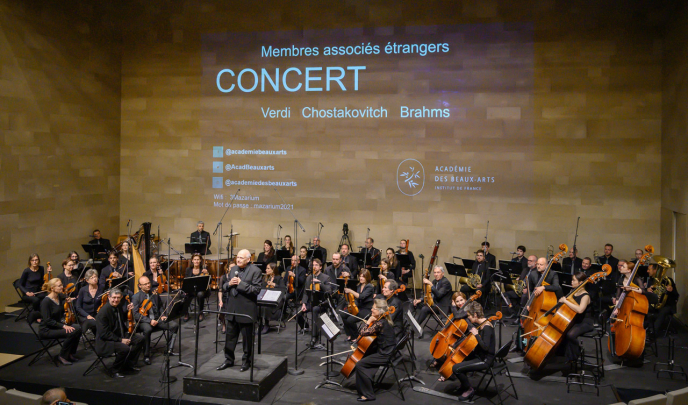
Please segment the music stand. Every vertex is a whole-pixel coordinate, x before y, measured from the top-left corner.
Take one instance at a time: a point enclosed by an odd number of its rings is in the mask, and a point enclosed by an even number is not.
[[[299,259],[299,266],[303,267],[303,268],[308,270],[309,269],[308,260],[306,259]]]
[[[317,306],[320,307],[322,303],[326,300],[325,295],[325,291],[317,291],[309,289],[305,289],[304,294],[310,295],[310,304],[311,324],[312,337],[314,336],[316,328],[315,320],[313,314],[313,308]],[[322,350],[326,349],[319,345],[315,345],[313,346],[307,345],[305,349],[300,352],[299,355],[309,350]],[[311,286],[311,284],[307,284],[307,286]],[[322,285],[321,288],[325,288]]]
[[[321,249],[308,249],[308,256],[311,260],[316,258],[321,260],[321,262],[324,262],[325,260],[324,256],[323,258],[323,253]]]
[[[192,299],[196,300],[197,308],[195,316],[195,320],[193,328],[196,330],[201,327],[206,327],[198,325],[198,320],[200,313],[201,315],[202,308],[198,308],[199,305],[197,296],[198,292],[205,291],[207,290],[209,285],[210,279],[210,275],[201,275],[193,277],[187,277],[183,279],[181,290],[185,292],[189,296],[193,297]]]
[[[257,297],[257,306],[260,308],[266,307],[269,308],[277,308],[286,295],[286,292],[280,287],[278,287],[273,289],[263,288],[260,291]],[[262,333],[258,332],[258,354],[261,354],[261,339]],[[263,326],[263,316],[259,316],[259,326],[258,331],[261,331]]]
[[[95,260],[96,260],[97,255],[101,255],[106,256],[107,254],[107,250],[104,245],[94,244],[82,244],[82,249],[89,254],[89,258]]]
[[[322,329],[325,333],[327,337],[326,348],[327,361],[321,364],[327,366],[324,375],[326,379],[315,387],[315,390],[325,385],[330,384],[341,387],[341,384],[331,380],[328,378],[337,376],[339,373],[332,370],[332,364],[334,363],[331,356],[334,352],[334,340],[340,335],[341,331],[332,321],[326,313],[321,313],[320,317],[323,322]]]
[[[468,278],[468,275],[464,266],[462,265],[446,262],[444,262],[446,270],[447,268],[447,273],[455,277],[455,282],[454,291],[459,291],[457,287],[459,278],[462,277]]]
[[[364,262],[365,254],[361,252],[350,252],[350,256],[356,258],[359,268],[363,268],[364,266]],[[366,262],[369,263],[370,263],[370,261]]]
[[[571,291],[572,287],[571,283],[573,275],[569,272],[565,272],[561,271],[563,272],[557,272],[559,280],[559,284],[560,284],[562,290],[563,296],[567,296],[570,291]]]
[[[372,267],[366,270],[370,271],[369,272],[371,276],[371,284],[373,284],[380,288],[379,289],[381,292],[381,286],[379,278],[380,272],[380,267]]]
[[[408,270],[412,270],[410,268],[411,263],[408,254],[395,253],[396,258],[399,263],[399,267],[400,271],[399,276],[399,282],[406,284],[402,279],[403,275],[401,272],[401,269],[404,268]],[[413,273],[412,271],[406,276],[408,280],[408,278],[413,277]]]
[[[276,251],[276,254],[277,262],[283,265],[282,269],[287,267],[284,262],[285,259],[289,261],[290,264],[291,256],[289,250],[284,250],[280,249]]]
[[[176,335],[179,343],[178,348],[178,355],[179,357],[177,365],[171,367],[169,363],[173,347],[170,347],[169,343],[170,343],[168,338],[165,355],[166,375],[158,381],[162,383],[171,383],[177,381],[176,376],[169,376],[169,369],[183,366],[193,368],[190,364],[184,363],[181,360],[181,324]],[[183,316],[183,300],[178,300],[171,304],[172,308],[168,311],[167,322],[175,321]]]
[[[461,259],[466,269],[471,269],[473,268],[473,264],[477,261],[476,260],[464,258]]]
[[[108,288],[105,289],[107,290],[111,289],[114,286],[118,286],[118,288],[122,289],[122,286],[126,286],[128,287],[127,283],[124,282],[127,281],[128,277],[121,277],[119,278],[115,278],[107,280],[106,281],[106,285],[109,284]]]
[[[356,279],[352,279],[336,278],[336,283],[338,287],[338,291],[340,294],[344,294],[344,288],[355,289],[355,288],[357,281]]]
[[[197,254],[205,255],[206,245],[205,243],[199,243],[193,242],[191,243],[185,243],[185,253],[190,254],[194,254],[199,253]]]

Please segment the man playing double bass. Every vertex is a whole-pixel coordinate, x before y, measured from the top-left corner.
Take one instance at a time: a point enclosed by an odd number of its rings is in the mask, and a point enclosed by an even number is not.
[[[559,283],[558,274],[553,271],[549,271],[544,281],[550,285],[546,286],[543,285],[536,287],[540,278],[547,268],[548,262],[546,258],[542,257],[537,260],[537,272],[531,272],[528,278],[528,289],[533,295],[538,296],[544,291],[550,291],[555,293],[558,300],[563,294],[563,292]]]

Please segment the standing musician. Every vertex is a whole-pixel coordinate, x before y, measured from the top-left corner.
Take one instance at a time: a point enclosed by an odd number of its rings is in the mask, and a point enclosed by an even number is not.
[[[43,266],[40,266],[40,259],[37,253],[30,254],[28,261],[28,267],[23,270],[18,286],[22,294],[21,300],[31,306],[34,311],[39,311],[43,296],[41,295],[44,282],[45,270]],[[50,264],[48,267],[48,272],[52,271]]]
[[[191,233],[190,238],[190,243],[200,243],[207,244],[207,248],[204,253],[207,254],[211,254],[210,248],[212,243],[209,232],[204,231],[204,221],[198,221],[197,226],[197,231]]]
[[[612,276],[617,268],[620,260],[611,255],[613,251],[613,244],[607,243],[604,247],[604,255],[595,258],[601,264],[609,264],[612,268],[613,271]]]
[[[619,260],[619,267],[620,275],[618,282],[616,296],[612,300],[612,304],[615,305],[623,291],[633,291],[637,293],[645,294],[645,285],[641,277],[636,275],[635,279],[628,283],[630,277],[633,269],[631,266],[629,261],[623,260]],[[615,308],[610,317],[615,317],[618,311]],[[631,285],[635,283],[635,286]]]
[[[357,258],[350,255],[350,248],[348,244],[343,244],[340,248],[340,252],[342,263],[346,265],[351,271],[351,278],[356,277],[358,270],[358,263]]]
[[[109,240],[101,237],[101,233],[99,229],[95,229],[92,234],[93,234],[94,239],[90,240],[87,244],[96,245],[103,245],[106,251],[109,251],[113,249]]]
[[[390,265],[390,270],[394,273],[395,277],[394,278],[398,283],[402,284],[406,284],[401,277],[401,268],[400,263],[397,258],[395,252],[393,248],[387,248],[385,253],[388,261]]]
[[[290,256],[293,256],[296,252],[292,239],[290,235],[286,235],[284,238],[284,246],[280,249],[289,251]]]
[[[408,280],[413,277],[413,271],[416,267],[416,262],[415,258],[413,254],[407,247],[407,240],[401,239],[399,248],[396,253],[401,254],[407,254],[410,263],[408,269],[402,267],[400,271],[399,277],[397,279],[402,281],[404,284],[408,284]]]
[[[317,236],[313,238],[313,247],[312,249],[321,251],[322,253],[323,260],[326,260],[328,256],[327,253],[327,249],[321,246],[319,236],[318,238]],[[306,259],[308,258],[307,256]]]
[[[225,361],[217,369],[222,370],[233,366],[235,358],[234,353],[240,332],[243,340],[243,353],[241,371],[245,371],[249,369],[253,360],[251,354],[254,337],[253,323],[256,319],[257,313],[257,297],[261,289],[261,272],[258,267],[250,263],[251,255],[247,249],[241,249],[236,258],[236,265],[230,269],[227,282],[222,285],[223,295],[226,295],[226,311],[230,313],[249,315],[253,319],[229,314],[224,315],[227,325],[224,353]]]
[[[256,262],[261,263],[265,266],[269,263],[276,263],[277,259],[275,250],[273,244],[270,240],[264,240],[264,251],[259,254]]]
[[[536,264],[537,268],[537,272],[531,272],[528,278],[527,284],[528,286],[528,291],[536,296],[540,295],[544,291],[554,292],[558,299],[562,296],[563,292],[559,283],[559,278],[557,273],[553,271],[549,271],[544,281],[550,285],[546,286],[542,285],[536,288],[536,286],[542,274],[544,273],[548,266],[548,262],[546,258],[542,257],[537,260]]]
[[[109,264],[101,270],[99,281],[99,289],[103,291],[112,287],[108,281],[108,279],[117,279],[123,277],[124,267],[123,265],[119,265],[117,252],[113,250],[109,252],[108,257]],[[119,288],[127,287],[127,283],[124,285]]]
[[[142,347],[144,343],[144,338],[136,333],[129,335],[127,325],[127,317],[126,310],[134,307],[130,303],[128,307],[120,303],[123,295],[119,288],[112,288],[109,292],[108,297],[108,301],[101,309],[96,316],[97,328],[95,350],[98,355],[105,358],[115,352],[116,357],[112,367],[115,371],[114,377],[119,378],[124,378],[123,371],[141,371],[136,366],[137,361]]]
[[[267,264],[265,274],[262,281],[261,287],[271,289],[284,287],[284,280],[277,270],[277,265],[273,262]],[[263,318],[263,327],[260,334],[267,334],[270,328],[269,321],[274,320],[279,321],[281,313],[282,306],[281,304],[273,308],[265,307],[261,309],[261,315]]]
[[[571,322],[570,328],[566,333],[564,341],[565,351],[565,355],[568,363],[572,365],[576,362],[580,355],[580,347],[578,339],[583,334],[594,330],[594,321],[592,317],[591,306],[589,305],[591,301],[589,293],[584,288],[572,296],[573,301],[563,297],[559,298],[559,302],[566,305],[570,308],[577,314]],[[572,278],[572,288],[575,289],[588,278],[587,274],[582,271],[578,271]]]
[[[63,288],[71,284],[75,287],[74,290],[70,296],[76,296],[76,293],[78,293],[78,288],[76,288],[78,281],[78,275],[73,273],[74,263],[70,259],[66,259],[62,261],[63,273],[56,277],[62,281]]]
[[[373,303],[375,289],[371,283],[371,276],[368,270],[362,269],[358,277],[359,279],[359,284],[355,290],[344,288],[344,294],[352,294],[355,298],[355,303],[359,311],[356,317],[365,319],[370,314]],[[348,337],[346,341],[352,341],[356,339],[357,335],[357,324],[360,320],[355,317],[344,314],[342,315],[344,326],[344,330]]]
[[[491,278],[491,272],[488,267],[489,263],[487,260],[483,250],[476,251],[476,260],[473,264],[471,273],[480,276],[480,284],[477,285],[477,290],[481,290],[482,294],[481,297],[481,301],[485,301],[490,290],[491,286],[490,282]],[[465,294],[463,295],[469,296],[475,293],[476,289],[471,288],[468,284],[464,284],[459,290]]]
[[[378,349],[376,353],[368,354],[355,364],[356,386],[359,396],[358,401],[371,401],[375,400],[375,395],[373,387],[373,379],[379,367],[386,364],[396,344],[396,338],[392,319],[389,315],[382,317],[389,309],[388,303],[383,299],[376,299],[371,310],[371,315],[365,328],[361,329],[360,336],[377,336],[376,340]]]
[[[521,265],[523,270],[527,270],[528,268],[528,261],[526,257],[524,255],[526,251],[526,247],[522,245],[519,245],[516,250],[516,256],[511,259],[512,262],[519,262]]]
[[[365,260],[366,268],[377,267],[380,265],[381,255],[381,251],[373,246],[374,242],[374,239],[369,237],[365,241],[365,248],[361,249],[361,253],[364,254],[364,257],[369,256],[371,260]]]
[[[291,265],[287,268],[287,272],[285,278],[294,277],[294,293],[287,293],[287,300],[300,301],[305,286],[306,280],[308,273],[306,269],[299,265],[300,261],[298,256],[295,255],[291,257]],[[285,285],[287,284],[285,281]]]
[[[87,284],[79,289],[75,307],[80,324],[83,326],[83,330],[91,330],[94,335],[96,334],[96,319],[97,309],[101,303],[99,298],[103,290],[99,288],[98,277],[97,271],[93,269],[88,269],[85,274],[85,280]]]
[[[185,278],[200,276],[205,276],[209,275],[207,269],[202,267],[203,257],[198,253],[192,254],[191,265],[185,270]],[[209,295],[209,291],[206,289],[197,292],[196,296],[197,302],[197,313],[199,314],[198,319],[199,322],[204,320],[204,316],[201,312],[204,307],[205,300]],[[185,322],[189,320],[189,308],[194,297],[188,293],[184,299],[182,312],[184,315],[183,321]]]
[[[157,256],[154,255],[149,258],[149,269],[144,272],[142,276],[146,276],[149,279],[150,285],[149,289],[153,291],[157,291],[159,285],[162,280],[162,276],[164,275],[164,271],[162,269],[159,265],[159,260]]]
[[[42,339],[64,339],[58,359],[63,365],[69,365],[80,360],[73,355],[76,353],[80,338],[82,333],[81,328],[78,324],[71,326],[62,322],[65,314],[64,308],[65,300],[69,302],[74,298],[62,298],[63,286],[62,281],[58,278],[53,278],[43,284],[42,290],[48,293],[41,302],[40,307],[41,319],[39,331],[39,337]]]
[[[178,323],[171,321],[167,322],[167,316],[162,315],[165,308],[158,294],[152,293],[151,288],[152,287],[150,278],[143,276],[138,279],[139,291],[132,298],[133,310],[133,316],[138,325],[138,329],[142,332],[144,340],[144,364],[151,365],[150,353],[151,334],[157,330],[168,330],[171,334],[168,341],[172,341],[172,335],[177,335],[179,328]],[[139,310],[147,299],[152,305],[146,315],[141,314]]]
[[[466,374],[470,372],[484,370],[492,365],[495,355],[495,346],[496,342],[494,328],[492,324],[486,321],[482,306],[478,302],[474,301],[466,304],[465,309],[469,323],[469,332],[474,335],[478,343],[474,350],[464,361],[453,366],[452,371],[460,382],[460,400],[465,401],[470,401],[473,397],[476,389],[472,387]],[[476,325],[481,325],[480,330],[476,329]]]
[[[497,260],[495,256],[489,252],[490,247],[490,243],[486,241],[485,241],[481,243],[481,251],[484,252],[485,260],[487,261],[489,268],[496,269],[497,267]]]
[[[314,321],[314,324],[311,329],[311,336],[310,347],[316,346],[318,340],[322,322],[319,315],[325,309],[327,304],[323,301],[318,305],[312,305],[312,299],[311,294],[304,293],[302,299],[301,313],[297,316],[297,322],[302,329],[307,327],[305,317],[305,313],[312,312]],[[333,280],[326,274],[322,273],[322,262],[318,259],[314,259],[312,264],[313,270],[312,274],[307,277],[305,285],[306,290],[316,291],[318,290],[323,292],[329,294],[331,290],[330,284]]]
[[[434,303],[432,308],[425,303],[423,299],[416,299],[412,302],[417,311],[414,319],[420,324],[424,322],[428,316],[434,313],[438,316],[446,315],[450,310],[451,305],[452,287],[451,283],[444,275],[444,270],[442,266],[434,266],[433,273],[434,280],[430,281],[429,279],[423,278],[423,283],[431,285],[431,291]],[[423,338],[422,331],[419,339]]]
[[[570,274],[574,274],[581,270],[582,266],[582,259],[577,256],[578,252],[577,248],[573,249],[573,248],[569,250],[569,256],[563,259],[562,264],[562,271]]]
[[[663,306],[653,314],[654,319],[653,328],[650,337],[655,338],[658,334],[667,317],[673,316],[677,311],[677,305],[679,294],[676,288],[676,284],[672,278],[665,275],[665,277],[669,280],[670,284],[665,286],[666,290],[667,299]],[[647,292],[650,294],[655,296],[650,302],[659,302],[659,297],[656,296],[655,285],[656,280],[655,277],[659,269],[659,264],[653,263],[648,266],[648,272],[649,278]]]
[[[512,313],[505,318],[510,319],[515,319],[510,323],[513,325],[518,325],[520,321],[518,315],[521,311],[521,309],[527,302],[529,297],[528,290],[528,286],[526,281],[525,287],[521,292],[520,298],[514,290],[506,291],[505,294],[513,305]],[[519,281],[523,280],[525,282],[531,272],[536,272],[537,256],[532,255],[527,258],[527,266],[515,280]]]
[[[398,341],[402,338],[404,330],[403,319],[403,311],[401,310],[402,301],[395,292],[399,287],[398,283],[393,279],[389,279],[384,282],[382,289],[382,295],[387,302],[388,305],[401,309],[391,314],[391,317],[394,324],[395,335]],[[376,296],[377,300],[381,296]]]

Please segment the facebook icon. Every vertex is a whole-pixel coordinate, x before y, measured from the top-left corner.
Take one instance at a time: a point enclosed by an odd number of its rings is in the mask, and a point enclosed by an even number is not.
[[[222,158],[223,156],[223,147],[221,146],[214,146],[213,149],[213,157],[216,158]]]
[[[213,177],[212,180],[212,187],[215,188],[223,188],[223,178],[221,177]]]
[[[221,162],[213,162],[213,173],[222,173],[223,171],[223,163]]]

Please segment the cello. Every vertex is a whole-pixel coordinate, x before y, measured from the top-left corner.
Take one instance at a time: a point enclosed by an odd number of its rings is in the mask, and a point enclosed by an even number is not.
[[[578,314],[568,306],[558,302],[558,304],[542,316],[549,316],[550,312],[554,314],[538,338],[529,347],[525,355],[524,360],[533,370],[537,370],[541,368],[545,361],[555,350],[563,340],[574,319]],[[612,270],[611,265],[605,264],[602,268],[603,271],[595,273],[590,276],[567,295],[566,299],[571,300],[575,294],[585,288],[585,285],[589,283],[596,283],[598,280],[611,274]]]
[[[424,283],[422,286],[423,290],[424,302],[431,308],[434,304],[431,291],[432,287],[431,285]],[[432,269],[437,258],[437,252],[440,244],[440,240],[437,240],[430,260],[429,265],[425,272],[424,277],[425,279],[429,279],[429,273]]]
[[[476,337],[472,333],[468,333],[465,337],[458,342],[456,348],[449,347],[448,350],[447,358],[438,372],[446,379],[450,378],[452,374],[452,370],[453,366],[464,361],[473,351],[478,344]],[[502,318],[502,312],[498,312],[493,316],[488,318],[475,328],[479,330],[484,325],[489,322],[493,322]],[[475,327],[472,323],[471,326]]]
[[[356,365],[365,355],[367,351],[375,340],[377,336],[359,336],[353,343],[357,345],[356,349],[351,345],[353,352],[347,359],[340,372],[345,378],[349,378]],[[395,312],[395,306],[390,306],[387,311],[382,314],[378,320],[386,317]],[[369,327],[374,323],[368,320],[365,325]]]
[[[465,336],[468,325],[467,321],[463,319],[454,320],[454,313],[448,315],[448,317],[444,327],[433,338],[430,344],[430,352],[435,359],[439,359],[446,355],[447,351],[451,347],[460,339]],[[483,292],[478,289],[474,295],[473,295],[465,302],[464,307],[469,303],[480,298]]]
[[[551,313],[545,315],[549,310],[557,305],[558,301],[555,293],[551,291],[544,291],[537,296],[532,292],[521,314],[523,333],[521,337],[529,336],[525,345],[527,348],[534,337],[538,337],[551,318]],[[566,243],[559,245],[560,252],[553,256],[548,264],[546,269],[540,277],[535,287],[546,286],[550,285],[544,281],[549,273],[553,263],[557,262],[564,257],[568,250]]]
[[[610,317],[610,337],[608,340],[608,347],[612,355],[623,359],[630,360],[639,358],[642,354],[644,350],[646,335],[646,331],[643,325],[645,315],[648,313],[649,305],[647,297],[640,293],[633,291],[623,291],[615,305],[616,317]],[[638,287],[633,282],[639,267],[645,264],[650,257],[654,252],[654,247],[648,244],[645,248],[646,253],[637,261],[624,287]]]

